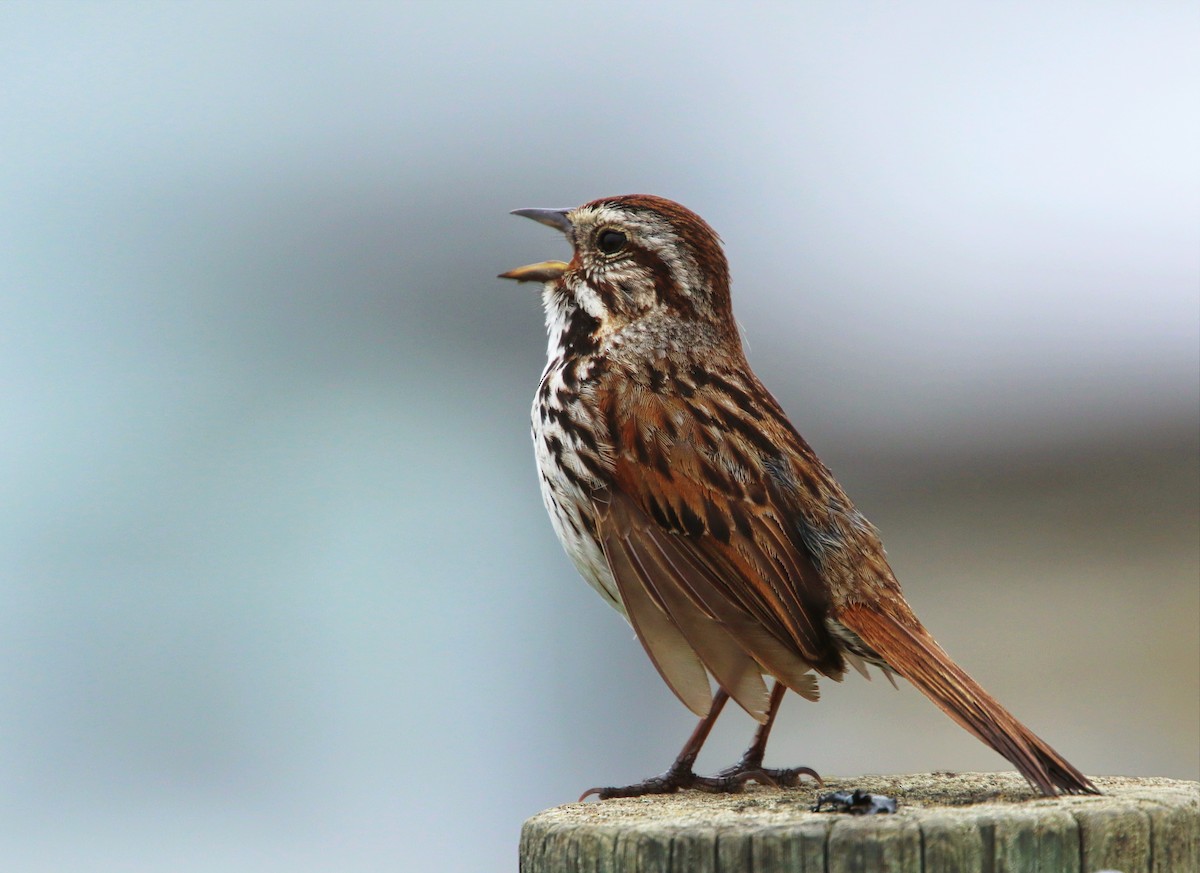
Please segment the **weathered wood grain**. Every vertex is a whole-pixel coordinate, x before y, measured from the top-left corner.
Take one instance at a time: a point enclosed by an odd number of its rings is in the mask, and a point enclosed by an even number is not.
[[[520,869],[525,873],[904,873],[1089,873],[1115,869],[1125,873],[1200,873],[1200,783],[1164,779],[1113,777],[1095,779],[1103,796],[1045,798],[1034,794],[1017,774],[918,774],[828,780],[823,791],[862,789],[895,797],[901,806],[896,814],[865,817],[810,811],[818,792],[816,787],[782,790],[753,786],[742,795],[716,796],[693,792],[665,796],[570,804],[542,812],[527,821],[521,834]]]

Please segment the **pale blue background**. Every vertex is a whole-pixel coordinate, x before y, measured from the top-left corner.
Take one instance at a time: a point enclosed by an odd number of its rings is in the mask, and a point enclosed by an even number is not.
[[[987,686],[1087,772],[1197,777],[1200,766],[1197,439],[1200,367],[1200,9],[1193,3],[979,4],[159,3],[2,3],[0,17],[0,866],[12,871],[513,870],[520,821],[593,785],[656,773],[672,758],[693,720],[662,686],[625,626],[574,576],[542,513],[528,440],[527,410],[545,350],[536,293],[492,278],[506,268],[567,253],[554,233],[505,213],[641,190],[673,197],[701,212],[724,236],[735,276],[735,302],[757,370],[883,533],[911,600],[945,644]],[[852,678],[818,705],[788,703],[769,759],[838,774],[1005,767],[913,691]],[[701,764],[717,768],[737,756],[753,725],[731,712]]]

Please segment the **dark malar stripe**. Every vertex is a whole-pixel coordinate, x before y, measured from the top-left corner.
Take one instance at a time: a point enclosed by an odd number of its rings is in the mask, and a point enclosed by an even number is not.
[[[563,351],[566,356],[576,356],[590,353],[595,351],[598,345],[595,335],[600,326],[600,321],[577,307],[573,307],[568,317],[568,325],[562,337]],[[564,383],[568,379],[564,369]]]

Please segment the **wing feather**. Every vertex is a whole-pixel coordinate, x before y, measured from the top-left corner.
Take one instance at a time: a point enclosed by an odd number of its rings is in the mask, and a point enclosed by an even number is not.
[[[634,556],[625,546],[619,533],[609,530],[602,520],[609,516],[601,515],[601,541],[627,614],[637,636],[662,678],[684,705],[699,716],[707,715],[711,704],[712,696],[707,674],[694,649],[660,603],[656,601]]]
[[[605,454],[612,464],[606,489],[595,497],[597,532],[636,633],[668,685],[695,712],[707,711],[697,673],[706,669],[726,692],[755,718],[763,719],[768,701],[761,673],[768,673],[805,698],[818,698],[815,671],[840,680],[848,666],[828,628],[829,590],[804,542],[803,496],[778,478],[777,471],[806,448],[789,444],[798,438],[772,403],[748,413],[753,417],[780,416],[763,424],[776,429],[776,442],[753,438],[752,431],[739,427],[729,404],[740,395],[730,382],[716,379],[709,388],[699,385],[687,401],[648,390],[597,390],[595,399],[609,430]]]
[[[627,495],[617,492],[606,498],[598,527],[606,554],[618,556],[620,567],[638,575],[637,584],[643,587],[680,632],[723,689],[750,714],[760,721],[765,720],[769,698],[760,674],[765,670],[797,693],[814,701],[818,696],[817,683],[806,661],[770,634],[723,591],[720,579],[690,546],[689,541],[664,530],[638,508]],[[648,652],[658,642],[644,640]]]
[[[631,526],[640,528],[642,535],[639,545],[641,549],[658,551],[666,565],[653,584],[657,590],[678,586],[684,594],[763,668],[801,696],[814,701],[819,697],[817,682],[808,663],[769,632],[732,597],[719,571],[683,538],[666,532],[644,516],[626,495],[616,495],[613,500],[614,510],[631,518]]]

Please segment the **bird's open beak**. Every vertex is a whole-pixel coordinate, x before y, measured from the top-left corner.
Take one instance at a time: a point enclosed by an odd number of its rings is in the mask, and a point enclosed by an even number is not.
[[[500,278],[512,279],[521,282],[535,281],[543,283],[557,279],[564,274],[570,265],[561,261],[545,261],[516,268],[499,275]],[[556,229],[569,236],[572,230],[572,225],[568,216],[570,209],[554,209],[531,208],[514,210],[511,214],[529,218]]]
[[[538,282],[543,283],[557,279],[565,273],[569,265],[561,261],[545,261],[524,266],[499,274],[499,278],[513,279],[519,282]]]

